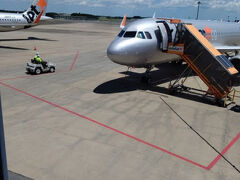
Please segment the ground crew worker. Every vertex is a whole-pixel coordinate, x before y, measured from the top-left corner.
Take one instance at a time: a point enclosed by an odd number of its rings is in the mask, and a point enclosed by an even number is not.
[[[34,61],[38,64],[42,64],[44,69],[45,68],[47,67],[47,62],[42,60],[40,57],[39,53],[37,52],[35,56],[34,57]]]
[[[42,62],[42,59],[41,59],[39,54],[38,51],[34,57],[34,60],[39,64],[43,63]]]

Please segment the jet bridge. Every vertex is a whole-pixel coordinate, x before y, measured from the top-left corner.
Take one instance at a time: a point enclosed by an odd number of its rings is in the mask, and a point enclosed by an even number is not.
[[[208,87],[210,92],[213,94],[216,99],[222,99],[227,96],[231,91],[235,76],[238,72],[230,61],[216,49],[214,47],[193,25],[183,23],[179,20],[173,20],[171,23],[176,24],[177,32],[174,41],[168,44],[168,49],[167,53],[170,53],[180,55],[182,59],[186,61],[189,66],[201,79]]]

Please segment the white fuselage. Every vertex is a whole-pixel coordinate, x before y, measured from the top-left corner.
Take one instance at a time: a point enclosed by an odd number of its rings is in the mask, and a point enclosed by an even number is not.
[[[14,31],[16,30],[29,28],[36,25],[41,21],[52,19],[52,18],[44,16],[41,15],[44,15],[46,11],[47,5],[48,0],[33,0],[30,7],[24,12],[22,13],[0,13],[0,32]]]
[[[162,52],[164,48],[168,43],[164,43],[164,39],[174,39],[176,34],[176,24],[171,24],[167,20],[151,18],[143,19],[131,23],[126,26],[122,31],[112,42],[108,48],[107,53],[109,58],[114,62],[122,65],[138,67],[146,67],[167,62],[176,60],[180,58],[179,56]],[[215,47],[221,51],[231,50],[235,50],[240,49],[240,23],[233,23],[213,21],[195,20],[183,20],[183,22],[193,24]]]
[[[21,15],[23,14],[7,13],[0,13],[0,32],[13,31],[15,30],[27,28],[32,26],[35,24],[29,24],[26,19]]]

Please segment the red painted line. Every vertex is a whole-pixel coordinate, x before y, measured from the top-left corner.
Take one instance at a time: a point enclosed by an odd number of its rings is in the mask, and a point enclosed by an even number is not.
[[[79,114],[63,107],[48,101],[41,98],[33,95],[24,91],[13,87],[9,85],[2,82],[0,82],[0,84],[11,89],[26,95],[36,99],[40,101],[48,104],[55,107],[65,111],[69,113],[73,114],[84,119],[94,123],[98,125],[106,128],[123,135],[127,137],[135,140],[144,144],[152,147],[168,154],[178,158],[192,164],[205,169],[208,168],[204,166],[188,159],[181,156],[168,151],[162,148],[145,141],[131,135],[123,132],[114,128],[111,127],[99,122],[82,115]]]
[[[57,71],[53,73],[45,73],[38,75],[32,75],[20,76],[11,78],[1,79],[0,80],[1,81],[6,81],[20,79],[24,79],[36,77],[44,76],[48,76],[57,74],[65,72],[68,72],[68,70],[60,70],[58,71]]]
[[[240,132],[227,146],[221,153],[223,155],[229,151],[229,150],[236,142],[240,137]],[[216,164],[222,157],[223,156],[219,155],[208,165],[207,169],[210,170],[214,167],[213,166],[217,165]]]
[[[57,73],[53,73],[51,74],[47,74],[35,75],[21,76],[11,78],[1,79],[0,80],[1,81],[6,81],[20,79],[25,79],[35,77],[43,76],[46,75],[44,76],[49,75],[55,74]]]
[[[85,116],[72,111],[68,109],[53,103],[24,91],[13,87],[9,85],[2,82],[0,82],[0,84],[6,87],[36,99],[37,100],[48,104],[62,110],[72,114],[89,121],[98,125],[104,127],[117,133],[127,137],[144,144],[168,154],[182,160],[191,164],[197,166],[206,170],[210,170],[221,158],[221,156],[220,155],[215,158],[209,165],[208,167],[205,166],[193,161],[176,154],[166,150],[166,149],[157,146],[145,141],[126,133],[119,130],[111,127],[107,125],[94,120],[89,118]],[[233,145],[240,137],[240,132],[237,137],[233,139],[233,140],[222,152],[222,154],[225,154]]]
[[[76,55],[70,68],[69,71],[72,71],[77,59],[79,55],[79,51],[77,51]]]

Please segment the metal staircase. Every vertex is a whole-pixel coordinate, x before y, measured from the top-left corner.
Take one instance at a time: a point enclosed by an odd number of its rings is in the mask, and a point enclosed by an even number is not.
[[[170,53],[180,55],[184,61],[186,61],[189,66],[201,79],[208,87],[210,92],[213,94],[216,99],[222,99],[227,96],[230,92],[233,84],[233,80],[235,76],[238,72],[230,61],[216,49],[214,47],[193,25],[189,24],[185,24],[178,21],[177,24],[177,31],[176,36],[174,42],[169,43],[167,53]]]

